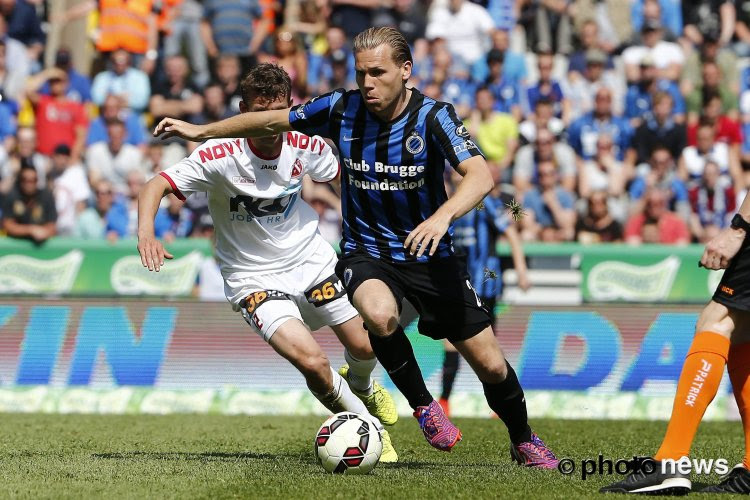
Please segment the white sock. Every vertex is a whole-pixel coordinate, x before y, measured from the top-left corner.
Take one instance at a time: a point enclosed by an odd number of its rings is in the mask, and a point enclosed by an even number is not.
[[[327,394],[323,395],[313,392],[316,398],[328,409],[335,414],[340,412],[347,411],[368,416],[380,425],[379,421],[369,413],[363,402],[352,392],[349,386],[343,378],[335,371],[331,368],[332,376],[332,390]]]
[[[366,395],[372,394],[373,386],[371,374],[377,364],[377,359],[373,357],[371,360],[359,360],[355,358],[345,349],[344,356],[349,368],[347,379],[352,388]]]

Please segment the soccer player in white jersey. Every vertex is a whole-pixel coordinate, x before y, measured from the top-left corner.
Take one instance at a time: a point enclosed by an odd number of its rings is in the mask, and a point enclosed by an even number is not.
[[[216,235],[216,255],[225,283],[225,294],[235,311],[239,311],[257,333],[302,373],[311,392],[332,412],[349,411],[376,416],[383,424],[394,424],[398,416],[390,393],[370,378],[376,360],[361,319],[348,300],[343,285],[335,275],[336,253],[318,233],[318,214],[301,199],[302,178],[307,174],[316,182],[327,182],[338,176],[339,162],[323,138],[289,132],[263,138],[210,140],[200,146],[189,156],[150,180],[139,195],[138,248],[144,267],[157,272],[171,255],[155,237],[153,222],[161,198],[171,193],[182,199],[194,192],[207,192]],[[291,81],[285,71],[274,64],[260,64],[250,71],[241,83],[242,99],[239,110],[244,113],[287,108],[291,105]],[[336,373],[310,331],[329,325],[344,346],[347,364]],[[382,462],[396,462],[398,457],[384,429]]]

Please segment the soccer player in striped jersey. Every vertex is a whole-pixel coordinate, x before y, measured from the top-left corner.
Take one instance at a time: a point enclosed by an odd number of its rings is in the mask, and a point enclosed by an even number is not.
[[[465,266],[453,253],[452,222],[474,208],[490,191],[494,184],[485,160],[450,104],[438,102],[407,86],[413,65],[410,49],[402,34],[391,28],[369,28],[356,36],[353,43],[358,91],[337,90],[286,110],[251,113],[204,125],[196,125],[165,117],[156,127],[153,134],[200,140],[218,137],[255,137],[295,130],[330,138],[339,149],[342,168],[342,201],[343,223],[342,255],[336,268],[351,300],[363,318],[376,356],[412,408],[428,443],[447,452],[461,439],[461,432],[448,418],[427,389],[411,345],[398,321],[402,300],[406,297],[420,313],[419,332],[436,339],[447,338],[470,364],[482,383],[489,406],[499,415],[509,430],[512,458],[523,465],[556,469],[558,461],[553,453],[529,427],[524,394],[514,370],[508,364],[491,328],[492,318],[473,289]],[[442,180],[446,161],[464,177],[449,199]]]

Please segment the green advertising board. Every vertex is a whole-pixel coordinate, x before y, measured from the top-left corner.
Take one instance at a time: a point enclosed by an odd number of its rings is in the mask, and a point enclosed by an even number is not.
[[[136,247],[136,240],[124,240],[113,243],[105,241],[86,241],[56,237],[42,245],[35,245],[28,241],[5,238],[0,241],[0,294],[63,295],[67,296],[86,295],[123,296],[140,295],[185,296],[192,292],[201,264],[206,257],[211,255],[211,242],[204,239],[178,240],[166,246],[175,257],[158,273],[150,272],[142,266]]]
[[[701,245],[674,246],[662,245],[646,245],[634,246],[623,244],[582,245],[576,244],[526,244],[524,248],[526,255],[532,257],[566,257],[570,259],[570,268],[581,270],[581,288],[583,300],[589,302],[648,302],[695,303],[709,301],[724,271],[710,271],[697,265],[705,248]],[[498,245],[500,255],[510,255],[508,245]]]
[[[585,252],[581,261],[581,269],[583,273],[582,289],[585,301],[667,302],[678,303],[707,301],[712,295],[721,278],[723,271],[710,271],[697,265],[704,250],[702,246],[678,247],[659,246],[655,245],[636,250],[629,247],[611,248],[609,252]]]
[[[165,246],[176,256],[158,273],[150,272],[141,265],[134,238],[113,243],[105,241],[85,241],[67,238],[54,238],[39,246],[28,241],[0,237],[0,295],[105,296],[191,296],[202,263],[212,252],[210,241],[203,239],[177,240]],[[567,258],[569,262],[562,265],[581,272],[580,288],[584,302],[660,302],[687,303],[704,302],[710,298],[721,276],[721,272],[707,271],[697,265],[703,250],[701,244],[679,247],[659,245],[634,246],[613,244],[592,245],[564,244],[528,244],[523,247],[528,257]],[[508,245],[498,245],[500,255],[509,255]]]

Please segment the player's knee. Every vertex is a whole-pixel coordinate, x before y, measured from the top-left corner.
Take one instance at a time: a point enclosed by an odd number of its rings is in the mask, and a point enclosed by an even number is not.
[[[363,339],[359,339],[355,342],[351,342],[347,347],[350,355],[355,358],[359,360],[363,360],[372,359],[374,355],[371,345],[366,335]]]
[[[364,315],[366,325],[369,332],[375,335],[382,336],[387,336],[394,332],[398,325],[398,316],[386,308],[382,308],[375,307]]]
[[[323,352],[303,356],[297,363],[298,368],[309,383],[312,382],[316,385],[321,385],[321,383],[328,380],[330,373],[330,364],[328,359]]]
[[[736,324],[729,315],[727,309],[721,305],[712,303],[703,310],[698,319],[696,325],[696,333],[708,331],[729,337],[731,337]]]
[[[477,375],[480,381],[491,384],[496,384],[505,381],[508,373],[507,364],[504,358],[498,360],[488,361],[482,364],[477,371]]]
[[[369,318],[365,321],[369,332],[375,335],[382,337],[388,336],[394,332],[398,325],[398,318],[392,315],[386,314],[381,315],[376,315]]]

